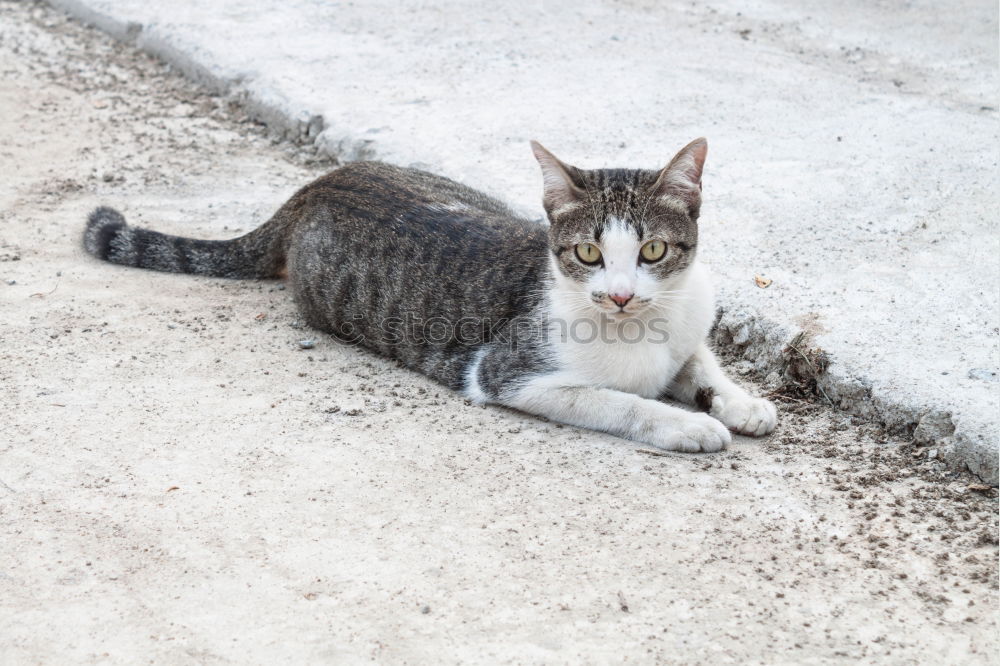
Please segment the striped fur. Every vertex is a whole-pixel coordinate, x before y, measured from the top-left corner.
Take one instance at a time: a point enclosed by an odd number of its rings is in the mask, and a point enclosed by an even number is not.
[[[86,251],[99,258],[115,264],[161,271],[246,279],[278,277],[284,268],[285,260],[284,226],[277,216],[267,224],[244,236],[230,240],[202,240],[180,237],[128,225],[119,211],[106,207],[99,207],[89,215],[83,241]]]

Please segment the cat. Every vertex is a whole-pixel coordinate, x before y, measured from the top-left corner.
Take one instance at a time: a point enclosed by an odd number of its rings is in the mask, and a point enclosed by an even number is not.
[[[752,396],[725,376],[706,341],[716,312],[707,270],[696,259],[706,139],[690,142],[661,170],[619,169],[584,170],[565,164],[534,140],[530,143],[543,175],[543,203],[549,226],[521,218],[500,201],[454,181],[422,171],[376,162],[360,162],[344,165],[299,190],[266,224],[233,240],[195,240],[129,226],[118,211],[100,206],[89,217],[82,242],[90,254],[113,263],[156,270],[243,279],[286,278],[306,324],[387,356],[452,388],[475,402],[502,405],[562,423],[602,431],[667,451],[710,452],[727,448],[733,432],[760,437],[774,431],[778,417],[772,402]],[[665,403],[667,399],[702,408],[696,412]]]

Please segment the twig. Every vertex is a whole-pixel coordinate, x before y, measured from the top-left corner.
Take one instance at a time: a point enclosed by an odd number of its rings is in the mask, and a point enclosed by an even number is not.
[[[652,456],[659,457],[666,457],[670,455],[665,452],[647,449],[635,449],[636,452]]]
[[[811,401],[800,398],[797,398],[786,394],[779,390],[768,392],[764,397],[797,402],[805,404],[809,404]]]
[[[60,283],[60,280],[57,279],[57,282],[54,288],[50,291],[45,293],[39,292],[31,294],[29,297],[36,298],[43,298],[54,293],[57,290]]]

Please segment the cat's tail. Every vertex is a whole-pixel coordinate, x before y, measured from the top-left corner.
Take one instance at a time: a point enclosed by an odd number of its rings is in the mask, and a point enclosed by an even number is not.
[[[278,277],[283,274],[287,249],[285,229],[280,213],[257,229],[241,237],[229,240],[201,240],[170,235],[128,225],[120,212],[107,207],[99,207],[90,214],[83,237],[83,245],[88,253],[112,263],[161,271],[245,279]]]

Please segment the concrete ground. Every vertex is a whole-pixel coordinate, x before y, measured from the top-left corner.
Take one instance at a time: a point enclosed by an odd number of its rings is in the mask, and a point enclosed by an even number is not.
[[[753,362],[757,376],[776,387],[797,353],[787,346],[802,331],[808,335],[795,346],[829,362],[801,365],[797,380],[818,386],[829,401],[906,436],[916,435],[932,453],[996,486],[1000,414],[1000,238],[997,234],[998,5],[990,0],[955,0],[945,8],[931,0],[839,3],[793,0],[690,2],[515,0],[501,3],[291,0],[215,3],[186,0],[157,4],[139,0],[52,0],[56,4],[167,60],[189,75],[242,99],[254,115],[341,160],[372,157],[429,168],[500,195],[539,216],[539,178],[526,141],[535,137],[568,161],[583,166],[660,166],[691,138],[706,134],[710,145],[702,223],[702,255],[718,276],[724,314],[716,341]],[[757,274],[773,281],[765,290],[754,285]]]
[[[493,408],[480,408],[384,360],[321,337],[310,352],[295,344],[306,334],[281,283],[227,281],[130,270],[94,261],[79,249],[83,217],[98,202],[119,204],[132,219],[179,233],[219,238],[256,225],[303,183],[331,166],[294,144],[272,140],[225,97],[209,95],[155,61],[38,3],[0,1],[0,501],[0,663],[505,663],[801,663],[997,664],[997,491],[944,469],[919,446],[787,391],[774,395],[783,416],[778,432],[763,441],[738,438],[732,450],[713,456],[653,455],[621,440]],[[754,368],[736,361],[730,372],[749,379]]]

